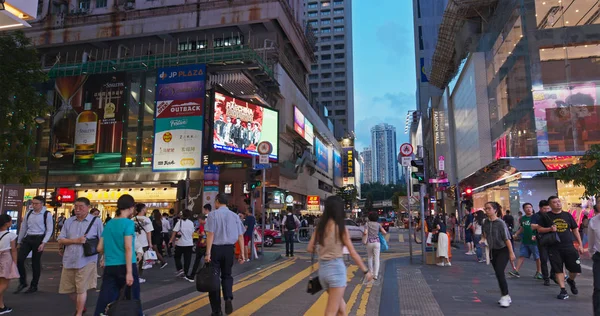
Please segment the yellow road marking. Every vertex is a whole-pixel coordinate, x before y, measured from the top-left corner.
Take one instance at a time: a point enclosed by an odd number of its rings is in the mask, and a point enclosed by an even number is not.
[[[404,243],[404,234],[399,234],[398,236],[400,237],[398,238],[400,243]]]
[[[298,283],[306,278],[310,275],[312,270],[318,268],[318,263],[315,263],[304,270],[296,274],[292,277],[268,291],[251,302],[236,310],[232,315],[236,315],[243,316],[252,315],[259,309],[280,295],[285,291],[294,286]]]
[[[328,297],[328,293],[326,292],[322,293],[318,299],[304,315],[305,316],[320,315],[324,314],[327,304]],[[352,264],[347,270],[347,282],[350,282],[358,269],[358,266]]]
[[[175,305],[165,310],[158,313],[157,316],[167,316],[165,315],[173,316],[186,315],[209,304],[208,293],[203,293],[197,297]],[[251,274],[245,277],[233,286],[233,293],[241,289],[259,281],[267,277],[276,272],[286,268],[294,264],[296,260],[290,259],[277,264],[273,265],[263,270]]]
[[[363,284],[362,279],[361,282],[355,286],[355,287],[351,294],[347,303],[346,312],[347,314],[351,314],[352,308],[354,307],[354,303],[355,305],[359,293],[362,288]]]
[[[368,285],[365,290],[361,296],[360,304],[357,311],[357,316],[364,316],[366,313],[366,309],[368,301],[368,300],[372,286],[373,285]]]

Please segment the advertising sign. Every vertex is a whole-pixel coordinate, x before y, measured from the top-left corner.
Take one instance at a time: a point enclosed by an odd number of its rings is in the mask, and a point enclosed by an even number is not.
[[[51,123],[54,132],[53,143],[51,144],[52,152],[61,154],[58,158],[52,157],[52,174],[72,173],[81,174],[115,173],[120,171],[122,152],[123,117],[126,113],[125,72],[116,73],[55,78],[55,89],[61,100]]]
[[[303,114],[295,105],[294,107],[294,130],[301,136],[310,144],[313,145],[314,143],[314,129],[313,125]]]
[[[219,183],[220,171],[219,166],[212,165],[204,166],[204,181],[203,200],[202,205],[209,204],[215,209],[214,201],[219,191]]]
[[[329,149],[319,138],[315,138],[315,152],[317,160],[317,167],[318,167],[324,171],[327,172],[329,171],[329,163],[328,159],[329,155]]]
[[[340,153],[334,149],[333,153],[334,167],[334,185],[338,187],[342,187],[343,185],[342,163],[342,159]]]
[[[157,73],[155,119],[154,142],[152,165],[154,171],[198,170],[202,168],[202,138],[204,119],[204,105],[206,66],[202,64],[176,67],[160,68]]]
[[[247,157],[257,155],[257,147],[260,142],[267,141],[273,145],[273,150],[269,157],[273,161],[277,162],[278,158],[278,119],[279,113],[275,110],[244,101],[222,93],[215,92],[214,115],[213,148],[216,151]]]
[[[343,148],[343,177],[353,177],[355,176],[354,163],[354,152],[353,148]]]
[[[66,188],[58,188],[57,193],[59,195],[62,197],[62,202],[69,203],[71,203],[75,201],[75,194],[76,196],[75,190],[73,190]]]
[[[21,211],[23,206],[24,196],[24,187],[15,185],[11,185],[1,186],[0,184],[0,188],[2,200],[0,202],[0,208],[3,215],[7,210],[17,211],[19,214]]]
[[[308,196],[307,199],[307,211],[320,211],[320,197],[318,196]]]

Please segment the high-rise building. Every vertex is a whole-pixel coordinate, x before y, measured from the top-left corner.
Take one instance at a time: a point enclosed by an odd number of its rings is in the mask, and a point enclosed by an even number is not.
[[[372,168],[372,152],[370,147],[366,147],[360,154],[363,164],[363,168],[362,183],[369,183],[373,182],[373,176],[372,178],[373,173]]]
[[[352,0],[305,0],[305,21],[313,29],[317,39],[315,47],[316,62],[312,67],[309,77],[310,88],[316,100],[328,110],[328,117],[334,122],[334,135],[339,139],[353,134],[354,128],[353,73],[352,40]]]
[[[396,129],[394,126],[383,123],[373,127],[371,130],[371,136],[372,140],[371,144],[372,148],[371,154],[372,162],[372,181],[384,184],[394,184],[398,182],[399,178],[399,173],[397,159]]]

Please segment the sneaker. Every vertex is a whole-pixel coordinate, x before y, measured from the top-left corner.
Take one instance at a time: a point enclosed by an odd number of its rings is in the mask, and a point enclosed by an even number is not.
[[[441,263],[437,263],[437,267],[438,266],[442,267],[446,265],[442,262]]]
[[[568,279],[567,282],[569,284],[571,292],[573,295],[577,295],[578,294],[578,290],[576,286],[576,284],[574,280]]]
[[[465,253],[467,255],[472,255],[476,254],[470,251]]]
[[[153,266],[154,265],[148,264],[144,264],[142,267],[143,270],[151,269]]]
[[[139,278],[139,284],[142,284],[146,282],[146,279],[142,278]]]
[[[510,303],[512,303],[512,301],[511,297],[507,295],[508,297],[509,304]],[[505,296],[501,297],[501,298],[498,302],[498,304],[500,304],[502,300],[502,298]]]
[[[551,280],[548,279],[544,280],[544,286],[550,286],[550,281]]]
[[[101,278],[101,276],[99,275],[97,275],[97,278]]]
[[[9,307],[5,305],[4,307],[0,309],[0,315],[7,314],[11,312],[12,312],[12,308]]]
[[[534,276],[534,279],[541,280],[543,279],[543,275],[541,273],[537,272],[536,273]]]
[[[169,263],[165,262],[161,265],[160,269],[161,269],[165,268],[168,264]]]
[[[499,302],[500,306],[504,308],[505,308],[509,307],[512,301],[509,295],[504,295],[506,296],[502,296]]]
[[[176,272],[175,276],[178,277],[182,277],[180,276],[184,275],[184,271],[182,270],[180,270]]]
[[[191,283],[194,283],[195,282],[193,278],[191,277],[186,276],[183,278],[186,282],[187,281]]]
[[[485,263],[486,261],[486,260],[482,258],[477,261],[480,263]]]
[[[569,298],[569,296],[566,290],[565,289],[561,289],[561,291],[559,295],[558,294],[557,299],[564,300]]]
[[[451,262],[449,262],[444,265],[446,266],[450,266],[448,267],[452,266]]]
[[[229,298],[228,300],[225,300],[225,314],[229,315],[233,313],[233,309],[232,302]]]
[[[516,270],[512,270],[514,271],[510,271],[509,274],[517,278],[520,278],[520,273]]]

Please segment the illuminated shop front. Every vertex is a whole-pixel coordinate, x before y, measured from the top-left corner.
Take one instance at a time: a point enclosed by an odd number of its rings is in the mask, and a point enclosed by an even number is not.
[[[153,209],[159,209],[161,213],[168,213],[171,208],[175,208],[177,192],[177,188],[157,186],[158,187],[132,188],[98,189],[83,189],[77,191],[77,196],[90,199],[92,206],[98,208],[101,213],[101,218],[104,219],[108,216],[115,217],[117,199],[124,194],[129,194],[135,199],[136,203],[141,203],[146,204],[148,211],[147,216],[150,216]]]

